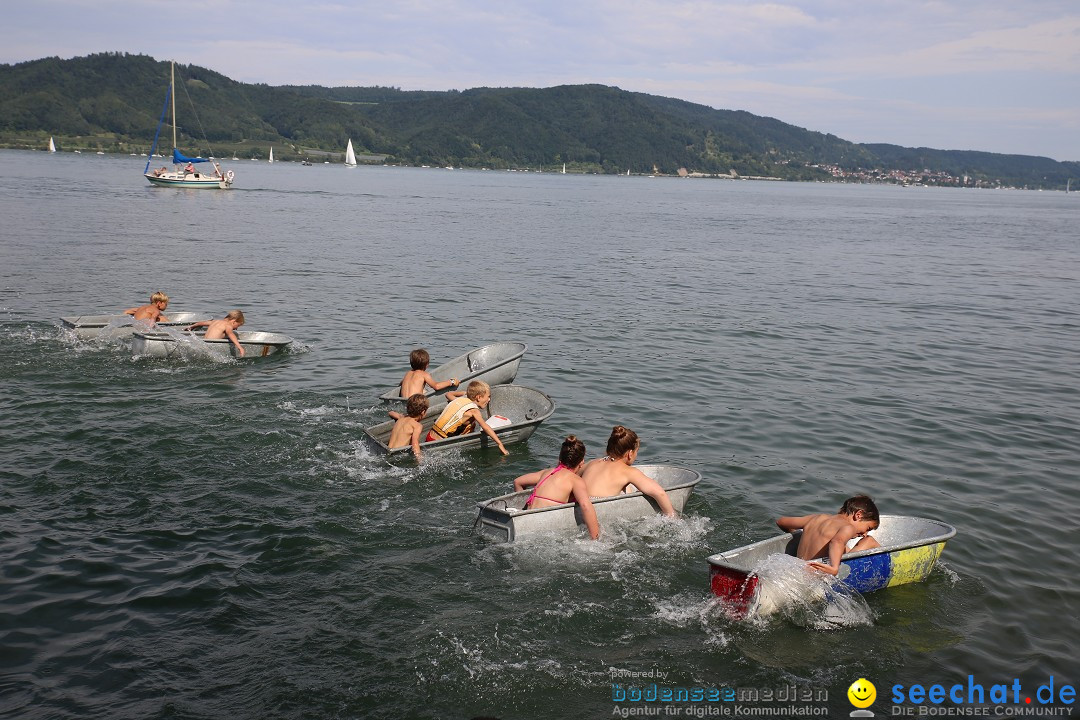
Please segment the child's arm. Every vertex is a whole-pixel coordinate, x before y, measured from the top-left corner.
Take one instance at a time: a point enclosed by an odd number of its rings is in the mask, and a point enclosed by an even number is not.
[[[191,331],[197,328],[204,327],[208,327],[211,323],[211,321],[199,321],[191,324],[185,327],[185,331]]]
[[[823,563],[811,561],[808,565],[828,574],[835,576],[838,574],[841,559],[846,550],[847,543],[854,535],[854,530],[850,528],[844,528],[837,532],[830,541],[828,545],[829,561],[827,565]]]
[[[401,419],[406,416],[396,411],[391,410],[387,413],[389,417],[396,421]]]
[[[778,518],[776,522],[777,526],[783,531],[790,532],[804,528],[806,524],[813,516],[786,516]]]
[[[421,461],[420,439],[423,429],[421,424],[418,421],[412,431],[411,442],[413,453],[418,463]]]
[[[598,539],[600,532],[597,517],[588,492],[586,484],[580,477],[575,475],[571,495],[576,502],[589,532],[591,538],[594,540]]]
[[[451,391],[446,393],[445,397],[448,402],[458,398],[462,397],[467,393],[460,391]]]
[[[514,485],[515,491],[520,491],[526,488],[534,486],[539,482],[542,476],[543,470],[542,470],[517,477],[514,481]]]
[[[236,347],[241,357],[245,356],[245,351],[239,342],[237,337],[234,331],[230,329],[226,329],[226,334],[230,340]]]
[[[434,380],[434,379],[430,374],[425,372],[424,375],[424,380],[425,384],[433,388],[434,390],[439,391],[449,387],[457,386],[458,382],[456,378],[440,382]]]
[[[501,440],[496,433],[485,421],[479,411],[474,409],[469,412],[477,421],[482,429],[497,445],[503,455],[509,455]]]
[[[638,470],[632,483],[642,492],[656,501],[664,515],[671,517],[677,515],[666,492],[662,486],[654,480]]]
[[[132,315],[134,315],[139,309],[139,307],[134,307],[136,308],[131,308],[123,310],[123,314]]]

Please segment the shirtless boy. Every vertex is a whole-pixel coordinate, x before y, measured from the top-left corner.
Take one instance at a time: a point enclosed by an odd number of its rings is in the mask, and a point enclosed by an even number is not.
[[[242,310],[232,310],[225,315],[224,319],[218,319],[207,321],[200,321],[187,326],[185,330],[189,331],[201,327],[206,327],[205,340],[228,338],[236,348],[239,355],[244,356],[245,352],[234,331],[245,323],[245,319]]]
[[[446,381],[438,382],[426,371],[430,361],[429,353],[423,349],[415,349],[410,354],[410,365],[412,369],[406,373],[401,383],[401,397],[407,398],[417,393],[423,393],[426,385],[438,391],[459,385],[456,377]]]
[[[813,561],[809,565],[833,576],[838,574],[841,558],[847,552],[855,552],[879,547],[878,541],[866,534],[879,526],[879,512],[872,499],[864,494],[847,499],[836,515],[818,514],[796,517],[785,516],[778,519],[777,524],[781,530],[789,532],[803,529],[797,553],[800,559]],[[847,550],[847,542],[857,537],[862,538],[851,549]],[[815,560],[828,555],[828,564]]]
[[[169,302],[169,298],[165,293],[158,291],[151,295],[149,304],[124,310],[124,314],[132,315],[135,321],[145,321],[152,324],[158,322],[167,322],[166,316],[162,314]]]
[[[387,446],[392,449],[411,445],[415,457],[418,463],[421,459],[420,445],[422,430],[422,420],[429,407],[428,399],[421,393],[415,393],[407,399],[405,415],[392,410],[388,413],[396,422],[391,432]]]

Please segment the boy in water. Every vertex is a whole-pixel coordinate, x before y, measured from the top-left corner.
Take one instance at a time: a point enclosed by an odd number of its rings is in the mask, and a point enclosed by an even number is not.
[[[157,322],[167,322],[167,318],[162,313],[167,307],[170,298],[164,293],[159,291],[151,295],[149,304],[124,310],[124,314],[132,315],[135,321],[143,321],[153,324]]]
[[[448,392],[446,396],[449,401],[425,439],[430,441],[472,433],[477,425],[495,442],[504,456],[509,454],[496,433],[485,421],[481,412],[489,403],[491,399],[490,387],[485,381],[473,380],[467,387],[466,393],[455,391]]]
[[[405,415],[392,410],[387,414],[396,421],[388,441],[388,448],[393,449],[411,444],[415,458],[418,462],[421,460],[420,441],[423,427],[421,422],[429,407],[427,398],[421,393],[415,393],[407,399]]]
[[[456,378],[437,383],[427,371],[430,360],[428,352],[423,349],[415,349],[410,354],[410,365],[412,369],[406,373],[400,385],[401,397],[407,398],[417,393],[423,393],[426,385],[437,391],[450,387],[459,385]]]
[[[878,541],[866,534],[879,526],[879,512],[872,499],[864,494],[846,500],[836,515],[816,514],[798,517],[781,517],[776,522],[781,530],[789,532],[802,529],[802,533],[797,554],[800,559],[813,561],[808,565],[834,576],[838,574],[841,558],[847,552],[854,552],[880,547]],[[857,537],[861,538],[851,549],[847,549],[848,542]],[[828,564],[814,560],[828,555]]]
[[[186,327],[188,331],[201,327],[206,327],[205,340],[221,339],[227,337],[237,349],[239,356],[243,357],[245,353],[234,331],[245,323],[244,313],[240,310],[232,310],[225,315],[224,319],[196,322]]]

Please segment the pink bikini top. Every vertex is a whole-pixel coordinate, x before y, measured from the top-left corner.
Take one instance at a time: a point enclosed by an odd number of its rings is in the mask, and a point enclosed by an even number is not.
[[[547,497],[538,495],[537,492],[542,484],[548,479],[559,471],[564,469],[569,470],[569,468],[560,462],[554,469],[540,480],[534,488],[525,505],[525,509],[529,509],[535,497],[559,504],[565,504],[569,500],[557,500]]]

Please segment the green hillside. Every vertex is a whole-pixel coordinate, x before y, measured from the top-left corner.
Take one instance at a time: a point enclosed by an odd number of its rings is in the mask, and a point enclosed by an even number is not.
[[[177,102],[178,144],[187,151],[220,156],[265,157],[272,145],[279,160],[340,154],[350,137],[359,154],[381,162],[499,168],[568,166],[574,172],[728,174],[802,180],[868,177],[857,169],[927,169],[1001,184],[1058,187],[1069,177],[1080,177],[1078,164],[1024,156],[902,148],[890,145],[861,145],[742,111],[720,110],[680,100],[624,91],[610,86],[582,85],[545,88],[478,88],[460,92],[403,91],[386,87],[267,86],[240,83],[200,66],[177,66]],[[144,55],[106,53],[68,60],[49,58],[0,67],[0,147],[42,147],[52,135],[62,150],[89,149],[119,152],[148,152],[163,105],[170,64]],[[171,136],[161,139],[168,150]]]

